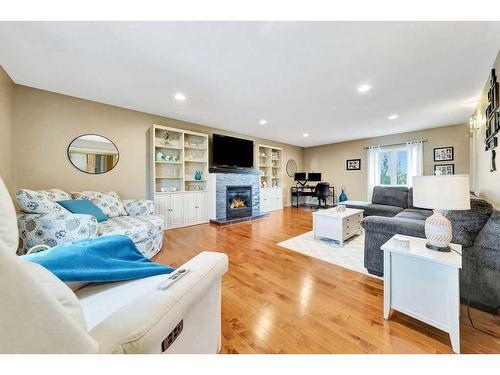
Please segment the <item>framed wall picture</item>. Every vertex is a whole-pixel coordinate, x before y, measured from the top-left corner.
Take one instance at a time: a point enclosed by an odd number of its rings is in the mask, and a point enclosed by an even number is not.
[[[361,159],[348,159],[350,160],[346,160],[346,169],[349,170],[360,170],[361,168]]]
[[[454,159],[454,148],[451,146],[448,147],[434,148],[434,160],[435,162],[440,161],[453,161]]]
[[[454,164],[438,164],[434,165],[434,172],[436,175],[436,171],[442,172],[439,174],[441,175],[453,175],[455,171],[454,170]]]

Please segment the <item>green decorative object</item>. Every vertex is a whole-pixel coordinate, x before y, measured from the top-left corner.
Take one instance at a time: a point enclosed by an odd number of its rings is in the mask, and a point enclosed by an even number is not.
[[[198,181],[202,179],[202,176],[200,171],[196,171],[195,174],[194,178]]]
[[[165,132],[162,134],[162,138],[164,139],[166,147],[170,145],[170,141],[173,139],[170,134],[169,132]]]
[[[163,153],[161,152],[157,152],[156,155],[155,159],[157,160],[155,161],[165,161],[165,157]]]

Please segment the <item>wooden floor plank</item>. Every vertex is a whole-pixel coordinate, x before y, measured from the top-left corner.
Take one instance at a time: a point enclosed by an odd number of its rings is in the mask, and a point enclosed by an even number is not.
[[[313,229],[311,211],[286,208],[281,211],[272,212],[268,219],[223,227],[207,224],[178,229],[165,232],[163,249],[154,260],[177,267],[204,250],[224,252],[229,256],[229,270],[222,281],[222,353],[451,353],[450,341],[446,333],[401,313],[394,311],[389,322],[383,319],[383,281],[281,247],[276,244]],[[466,306],[461,307],[461,348],[463,353],[500,353],[500,340],[472,328],[468,320]],[[499,318],[471,308],[475,326],[500,335]]]

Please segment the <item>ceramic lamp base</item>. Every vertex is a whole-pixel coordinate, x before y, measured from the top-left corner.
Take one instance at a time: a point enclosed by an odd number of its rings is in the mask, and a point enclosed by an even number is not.
[[[425,234],[428,241],[426,247],[433,250],[442,251],[449,251],[449,245],[451,241],[452,237],[452,229],[451,222],[444,216],[440,210],[434,210],[434,214],[425,220]]]
[[[426,242],[426,247],[431,250],[443,252],[451,252],[451,247],[449,246],[445,247],[441,247],[435,246],[431,244],[428,242],[427,244]]]

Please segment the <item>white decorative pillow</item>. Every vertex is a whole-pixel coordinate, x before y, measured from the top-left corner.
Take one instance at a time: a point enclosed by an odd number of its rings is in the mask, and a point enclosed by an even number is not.
[[[108,192],[86,191],[80,192],[72,192],[73,199],[86,200],[90,200],[98,207],[102,210],[105,215],[109,217],[128,216],[128,214],[125,208],[123,203],[117,193],[113,191]]]
[[[71,199],[70,195],[63,191],[58,189],[42,190],[36,191],[25,189],[20,189],[16,195],[17,202],[22,211],[29,213],[42,214],[55,213],[59,214],[64,213],[70,213],[60,205],[55,202],[58,200],[64,200]]]

